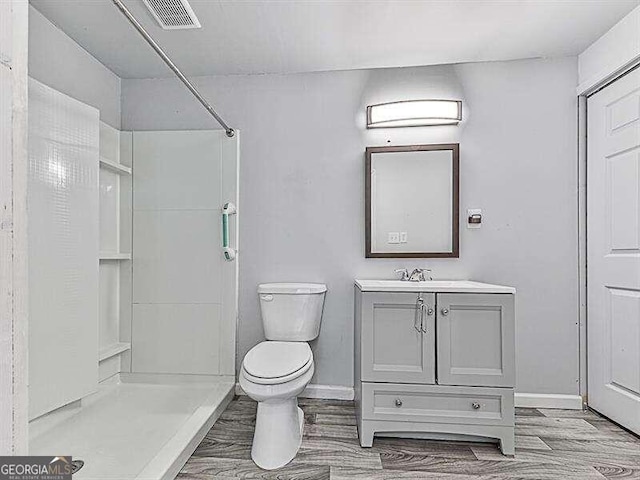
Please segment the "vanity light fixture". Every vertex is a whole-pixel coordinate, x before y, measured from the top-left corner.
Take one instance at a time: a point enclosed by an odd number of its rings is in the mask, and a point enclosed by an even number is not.
[[[422,126],[451,125],[457,125],[462,119],[462,101],[458,100],[426,99],[422,100],[416,100],[400,101],[367,106],[367,128],[411,127]]]

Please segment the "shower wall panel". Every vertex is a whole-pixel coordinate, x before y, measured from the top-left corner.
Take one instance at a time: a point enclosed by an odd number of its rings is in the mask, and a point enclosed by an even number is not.
[[[132,371],[148,373],[234,375],[235,331],[237,311],[237,262],[226,262],[222,254],[221,209],[226,201],[237,203],[237,138],[229,138],[221,131],[164,131],[160,132],[133,132],[133,280]],[[234,217],[231,227],[232,245],[236,245],[236,221]]]
[[[34,418],[90,394],[97,389],[98,315],[98,261],[99,235],[98,214],[99,111],[31,79],[29,85],[29,173],[28,196],[29,226],[29,417]]]

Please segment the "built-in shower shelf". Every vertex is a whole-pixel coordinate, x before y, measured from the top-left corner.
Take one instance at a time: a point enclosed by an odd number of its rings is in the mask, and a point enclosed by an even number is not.
[[[100,166],[115,173],[129,175],[133,172],[131,168],[118,163],[108,159],[104,157],[100,157]]]
[[[99,352],[99,361],[102,361],[108,359],[131,349],[131,343],[124,343],[120,342],[100,349]]]
[[[130,260],[131,258],[131,254],[129,253],[107,252],[100,252],[99,257],[100,260]]]

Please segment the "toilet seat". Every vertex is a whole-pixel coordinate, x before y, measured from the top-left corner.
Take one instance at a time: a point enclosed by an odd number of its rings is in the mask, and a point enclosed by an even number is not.
[[[255,346],[245,356],[242,366],[244,377],[253,383],[265,385],[281,384],[300,377],[310,369],[313,364],[313,356],[309,345],[305,342],[266,341]]]

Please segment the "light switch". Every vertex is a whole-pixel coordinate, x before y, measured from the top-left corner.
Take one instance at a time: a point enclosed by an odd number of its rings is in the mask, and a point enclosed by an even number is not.
[[[472,229],[477,229],[481,228],[482,220],[482,209],[467,209],[467,228]]]
[[[391,244],[396,244],[400,243],[399,233],[397,232],[389,232],[388,235],[388,243]]]
[[[399,235],[399,243],[407,243],[407,232],[400,232]]]

